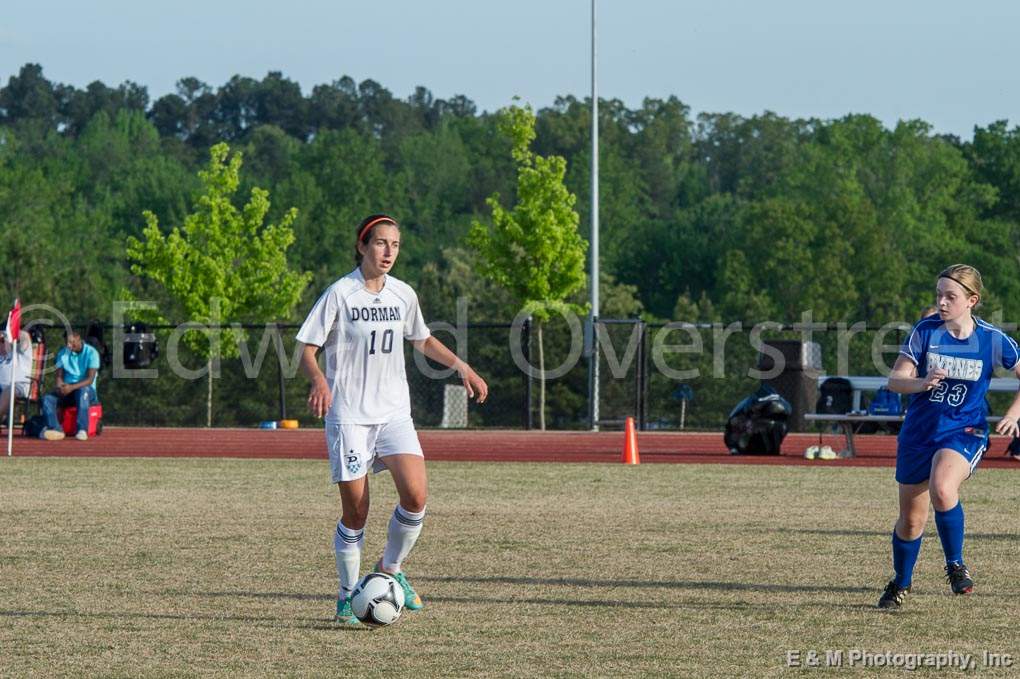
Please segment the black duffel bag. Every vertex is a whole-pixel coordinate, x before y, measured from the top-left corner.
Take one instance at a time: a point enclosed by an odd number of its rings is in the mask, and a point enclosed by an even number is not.
[[[124,329],[123,360],[124,367],[130,369],[138,369],[148,367],[159,355],[159,348],[154,334],[150,332],[144,323],[134,322],[125,325]]]
[[[780,454],[781,443],[788,431],[788,421],[792,412],[791,404],[768,385],[762,385],[755,393],[742,400],[729,415],[724,435],[724,441],[732,454],[763,454],[776,455]]]
[[[830,377],[819,386],[819,396],[816,406],[816,414],[846,414],[851,412],[853,408],[853,388],[850,380],[844,377]]]

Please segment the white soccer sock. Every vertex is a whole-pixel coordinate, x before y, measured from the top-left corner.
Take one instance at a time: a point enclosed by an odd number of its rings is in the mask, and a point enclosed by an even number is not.
[[[334,547],[339,587],[338,597],[349,598],[353,587],[357,584],[359,576],[362,548],[364,540],[364,529],[354,530],[348,528],[338,521],[334,537]]]
[[[425,514],[425,508],[420,512],[409,512],[398,504],[389,522],[387,540],[382,562],[383,569],[392,572],[398,572],[402,563],[408,556],[422,530],[422,524]]]

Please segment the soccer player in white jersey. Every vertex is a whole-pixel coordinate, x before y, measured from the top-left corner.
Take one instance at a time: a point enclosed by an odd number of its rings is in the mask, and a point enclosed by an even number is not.
[[[894,576],[879,599],[879,608],[899,609],[911,588],[912,576],[928,514],[929,500],[934,507],[936,526],[945,557],[947,578],[954,594],[970,594],[974,587],[971,573],[963,562],[964,516],[959,490],[975,469],[988,445],[987,404],[985,398],[994,369],[1001,367],[1020,375],[1020,353],[1016,342],[998,328],[972,315],[972,309],[980,302],[983,286],[979,271],[967,265],[954,265],[939,273],[936,290],[937,312],[918,321],[902,349],[888,380],[890,390],[911,395],[897,445],[896,478],[899,485],[899,516],[892,535]],[[1015,437],[1020,429],[1020,392],[996,427],[997,433]]]
[[[411,415],[402,339],[407,339],[427,357],[458,372],[469,395],[482,404],[486,399],[489,387],[475,371],[431,335],[418,304],[417,295],[410,286],[389,274],[399,254],[400,232],[397,222],[385,214],[374,214],[362,221],[357,231],[355,260],[359,266],[329,287],[317,301],[296,336],[304,345],[301,366],[311,382],[309,405],[316,417],[326,417],[326,436],[333,482],[338,483],[342,514],[336,525],[334,547],[339,587],[335,620],[356,625],[349,602],[351,591],[358,580],[369,502],[367,471],[390,470],[400,500],[390,519],[385,550],[375,569],[393,575],[404,589],[406,606],[411,611],[424,606],[400,568],[420,534],[426,509],[427,481],[424,458]],[[326,369],[325,376],[318,366],[317,353],[324,348]]]

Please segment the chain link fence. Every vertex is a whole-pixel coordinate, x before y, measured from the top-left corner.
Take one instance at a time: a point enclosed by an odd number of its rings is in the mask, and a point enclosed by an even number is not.
[[[807,339],[820,345],[822,374],[878,375],[887,373],[909,328],[906,323],[875,328],[860,324],[820,324],[807,337],[803,329],[791,325],[699,324],[649,324],[634,319],[601,319],[598,324],[599,388],[599,426],[605,428],[622,427],[625,417],[634,417],[642,428],[721,430],[732,407],[759,386],[761,376],[755,372],[764,342]],[[486,405],[468,404],[466,426],[472,428],[538,428],[541,418],[540,356],[549,377],[545,382],[545,426],[550,429],[585,429],[590,427],[589,368],[582,324],[554,318],[540,327],[533,322],[454,325],[431,323],[436,336],[470,363],[489,384],[490,394]],[[123,334],[105,327],[108,362],[100,370],[98,389],[107,425],[164,426],[205,426],[209,384],[206,360],[180,341],[179,327],[151,327],[160,353],[144,369],[125,368]],[[247,335],[241,358],[223,358],[213,367],[211,420],[214,426],[254,426],[263,420],[298,419],[305,427],[317,424],[307,407],[308,382],[299,369],[301,347],[294,338],[297,325],[245,326]],[[413,418],[424,428],[448,425],[462,425],[463,409],[447,398],[447,385],[462,385],[458,376],[423,357],[404,342]],[[43,378],[43,393],[54,387],[53,356],[64,343],[63,329],[37,326],[35,332],[47,345],[47,363]],[[990,394],[993,410],[1007,407],[1011,394]]]

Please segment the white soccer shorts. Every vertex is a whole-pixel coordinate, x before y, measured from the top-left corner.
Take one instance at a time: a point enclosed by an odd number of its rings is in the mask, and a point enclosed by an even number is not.
[[[352,481],[366,475],[370,467],[376,473],[386,468],[380,458],[391,455],[408,454],[424,457],[412,418],[406,418],[389,423],[369,425],[326,423],[326,435],[333,482]]]

